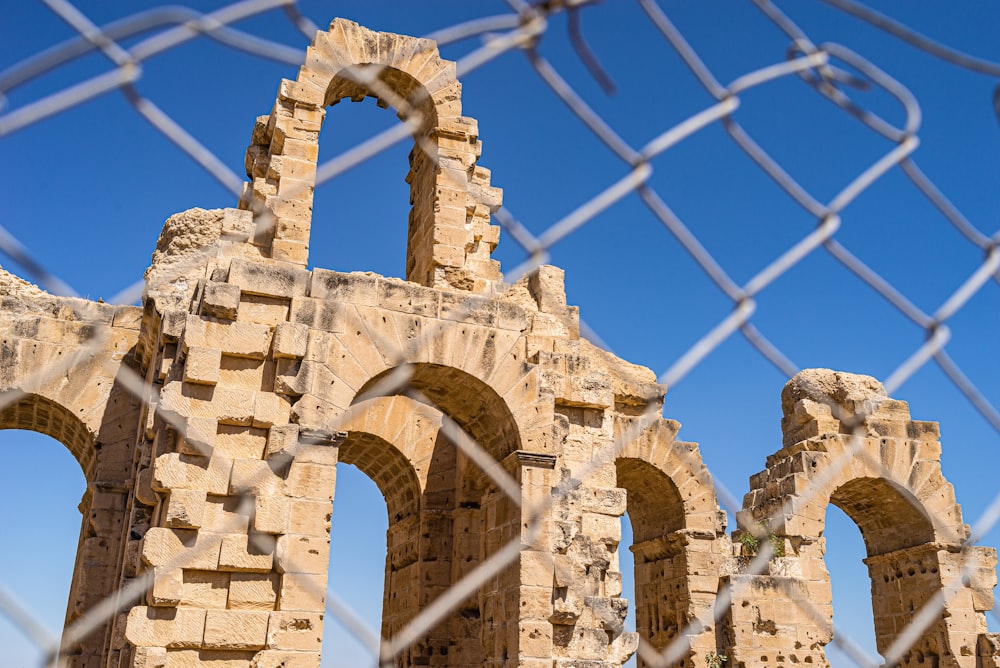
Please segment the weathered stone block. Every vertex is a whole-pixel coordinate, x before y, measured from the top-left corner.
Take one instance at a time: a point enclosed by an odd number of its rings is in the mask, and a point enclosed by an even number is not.
[[[308,325],[290,322],[279,324],[275,329],[273,343],[273,357],[278,358],[301,358],[305,356],[309,330]]]
[[[275,568],[280,573],[297,573],[326,574],[328,568],[330,543],[327,537],[287,534],[277,537],[275,556]]]
[[[279,609],[283,611],[305,611],[318,612],[325,610],[325,597],[327,585],[327,578],[326,574],[290,573],[286,572],[281,578]]]
[[[146,533],[141,542],[141,557],[144,563],[150,566],[162,566],[172,568],[187,568],[203,570],[212,570],[218,567],[221,542],[221,535],[202,533],[192,530],[173,529],[152,527]]]
[[[183,584],[182,569],[160,566],[153,568],[153,583],[148,594],[148,603],[152,606],[175,606],[181,601]]]
[[[238,650],[259,649],[265,646],[270,612],[263,611],[233,610],[210,610],[206,612],[203,647],[215,649]]]
[[[307,270],[286,266],[261,264],[238,259],[234,259],[230,267],[229,282],[238,286],[245,293],[287,298],[305,296],[310,274]]]
[[[181,454],[209,457],[213,454],[219,422],[215,418],[207,417],[190,417],[181,424],[176,425],[181,427],[177,448]]]
[[[164,520],[165,526],[173,528],[188,528],[195,529],[200,527],[204,513],[207,493],[203,490],[172,489],[169,493],[166,511]]]
[[[374,306],[378,304],[378,279],[372,275],[357,273],[346,274],[317,268],[313,270],[309,290],[309,297],[360,305]]]
[[[267,428],[277,424],[283,424],[288,422],[290,411],[290,406],[286,399],[280,395],[268,392],[256,392],[253,398],[253,412],[252,423],[255,428]]]
[[[285,484],[286,495],[293,497],[319,499],[332,501],[335,487],[336,473],[336,467],[324,464],[306,462],[292,461]]]
[[[223,537],[219,559],[219,569],[229,571],[265,573],[271,571],[274,556],[275,540],[273,536],[266,534],[230,534]]]
[[[282,493],[264,496],[256,496],[254,500],[254,507],[253,526],[254,530],[261,533],[278,534],[286,533],[288,528],[288,514],[289,500]]]
[[[129,611],[125,628],[126,639],[135,646],[174,648],[196,648],[201,646],[204,632],[206,611],[187,608],[155,608],[143,606],[136,606]]]
[[[212,281],[208,281],[205,285],[201,311],[203,315],[229,320],[235,320],[240,302],[241,291],[239,285]]]
[[[332,504],[325,500],[317,500],[293,498],[287,501],[288,522],[287,527],[288,533],[318,536],[325,536],[329,535],[332,512]]]
[[[232,574],[229,587],[229,594],[227,606],[230,609],[249,609],[270,611],[275,609],[277,599],[280,576],[271,573],[265,574],[239,572]]]
[[[320,652],[315,649],[311,651],[287,651],[267,650],[257,653],[254,658],[250,668],[320,668]]]
[[[216,323],[205,320],[197,316],[188,316],[183,339],[185,349],[190,350],[191,347],[217,348],[227,355],[257,359],[264,359],[268,353],[271,335],[270,328],[265,325],[243,322]]]
[[[230,478],[229,493],[234,495],[239,494],[251,493],[261,496],[269,496],[280,494],[286,485],[285,481],[273,470],[269,462],[262,460],[239,459],[233,461],[232,473]]]
[[[267,647],[271,649],[292,650],[318,650],[322,643],[323,613],[309,612],[292,612],[282,611],[270,613],[269,624],[267,632]]]

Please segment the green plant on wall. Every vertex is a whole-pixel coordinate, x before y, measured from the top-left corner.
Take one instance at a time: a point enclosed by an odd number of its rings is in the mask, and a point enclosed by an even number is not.
[[[714,652],[709,652],[706,656],[706,665],[710,668],[722,668],[728,659],[727,655]]]
[[[752,556],[757,554],[759,547],[759,542],[756,536],[749,531],[744,530],[739,534],[738,539],[743,548],[743,552],[748,556]]]
[[[777,536],[773,532],[769,532],[768,539],[772,549],[772,557],[779,558],[785,556],[784,545],[784,540]]]
[[[762,521],[757,524],[758,531],[754,532],[747,530],[740,531],[738,538],[745,554],[749,556],[754,556],[758,553],[760,545],[760,537],[766,537],[772,549],[772,557],[784,557],[784,541],[773,532],[766,521]]]

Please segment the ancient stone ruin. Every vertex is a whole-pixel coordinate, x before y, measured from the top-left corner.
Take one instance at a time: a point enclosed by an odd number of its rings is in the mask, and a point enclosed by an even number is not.
[[[822,666],[832,637],[829,576],[824,565],[824,517],[831,502],[853,518],[865,540],[879,650],[902,666],[998,666],[998,641],[985,627],[996,581],[994,549],[972,546],[952,486],[942,477],[937,424],[912,420],[906,403],[889,398],[874,379],[822,370],[802,371],[782,391],[784,443],[751,478],[739,524],[731,534],[696,445],[677,440],[679,423],[660,417],[665,389],[650,371],[621,360],[580,338],[577,309],[566,302],[561,270],[544,265],[508,286],[491,256],[499,237],[490,217],[502,198],[481,165],[477,121],[464,116],[454,64],[440,59],[435,44],[335,20],[308,48],[297,79],[281,81],[271,113],[256,120],[245,162],[249,179],[237,209],[186,211],[167,220],[153,256],[142,306],[117,306],[52,296],[6,273],[1,274],[0,427],[36,430],[61,441],[79,461],[88,483],[61,658],[68,667],[317,667],[320,661],[333,499],[338,462],[353,464],[379,485],[389,517],[382,629],[383,665],[597,668],[619,666],[643,645],[641,665]],[[368,95],[397,110],[414,134],[406,280],[306,267],[319,134],[328,106]],[[623,593],[617,550],[625,511],[633,524],[636,591]],[[629,605],[636,609],[638,634],[623,631]]]

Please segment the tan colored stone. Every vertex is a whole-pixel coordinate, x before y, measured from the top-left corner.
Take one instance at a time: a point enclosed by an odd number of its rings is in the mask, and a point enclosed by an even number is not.
[[[313,536],[290,534],[286,534],[278,537],[276,544],[275,559],[275,565],[278,572],[283,573],[291,572],[295,573],[326,574],[329,563],[329,553],[330,545],[329,538]]]
[[[327,586],[327,576],[323,574],[317,574],[286,572],[281,578],[279,605],[281,611],[308,611],[319,612],[325,610],[325,597]]]
[[[219,425],[217,434],[215,438],[215,453],[235,460],[242,459],[260,459],[263,455],[267,439],[267,432],[262,429],[232,425]]]
[[[176,528],[186,528],[195,529],[200,527],[204,515],[206,500],[206,492],[202,490],[173,489],[169,493],[166,512],[164,522],[167,527]]]
[[[137,605],[130,610],[127,617],[125,634],[128,641],[137,646],[173,648],[201,647],[204,632],[206,612],[204,610],[180,608],[155,608]]]
[[[148,595],[148,603],[152,606],[175,606],[181,601],[183,585],[182,569],[161,566],[153,568],[153,583]]]
[[[184,570],[183,577],[181,605],[188,607],[209,609],[214,608],[222,609],[226,607],[230,582],[230,573],[214,571]]]
[[[221,570],[231,571],[265,573],[271,571],[274,556],[275,540],[273,536],[266,534],[230,534],[223,537],[219,559],[219,566]]]
[[[171,529],[154,527],[149,529],[143,538],[141,554],[144,562],[151,566],[164,566],[174,568],[188,568],[206,570],[217,569],[221,544],[221,536],[201,533],[193,530]]]
[[[322,641],[323,617],[322,613],[296,612],[282,612],[271,612],[267,634],[267,645],[268,649],[293,650],[316,650],[320,648]]]
[[[274,574],[242,573],[233,573],[230,580],[228,603],[227,607],[231,609],[274,610],[278,595],[278,584],[281,576]]]
[[[336,467],[323,464],[293,461],[285,485],[287,496],[332,501],[334,493],[336,474]]]
[[[219,379],[219,371],[222,352],[216,348],[190,346],[185,357],[184,370],[184,381],[190,383],[213,385],[217,384]]]
[[[260,533],[279,534],[287,533],[288,527],[288,518],[289,500],[283,495],[254,496],[254,509],[253,526],[254,530]]]
[[[266,641],[269,613],[265,611],[223,610],[208,610],[205,617],[204,640],[203,646],[207,648],[233,650],[259,649],[264,647]]]

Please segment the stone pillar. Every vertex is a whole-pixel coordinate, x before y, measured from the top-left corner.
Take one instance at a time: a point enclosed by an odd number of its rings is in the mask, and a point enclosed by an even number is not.
[[[821,668],[829,665],[823,649],[832,637],[829,629],[813,622],[798,604],[803,601],[812,602],[815,592],[809,588],[806,580],[798,576],[786,576],[735,574],[721,578],[720,596],[732,597],[719,624],[722,639],[720,653],[727,657],[726,666],[733,668],[749,668],[754,666],[809,665]]]

